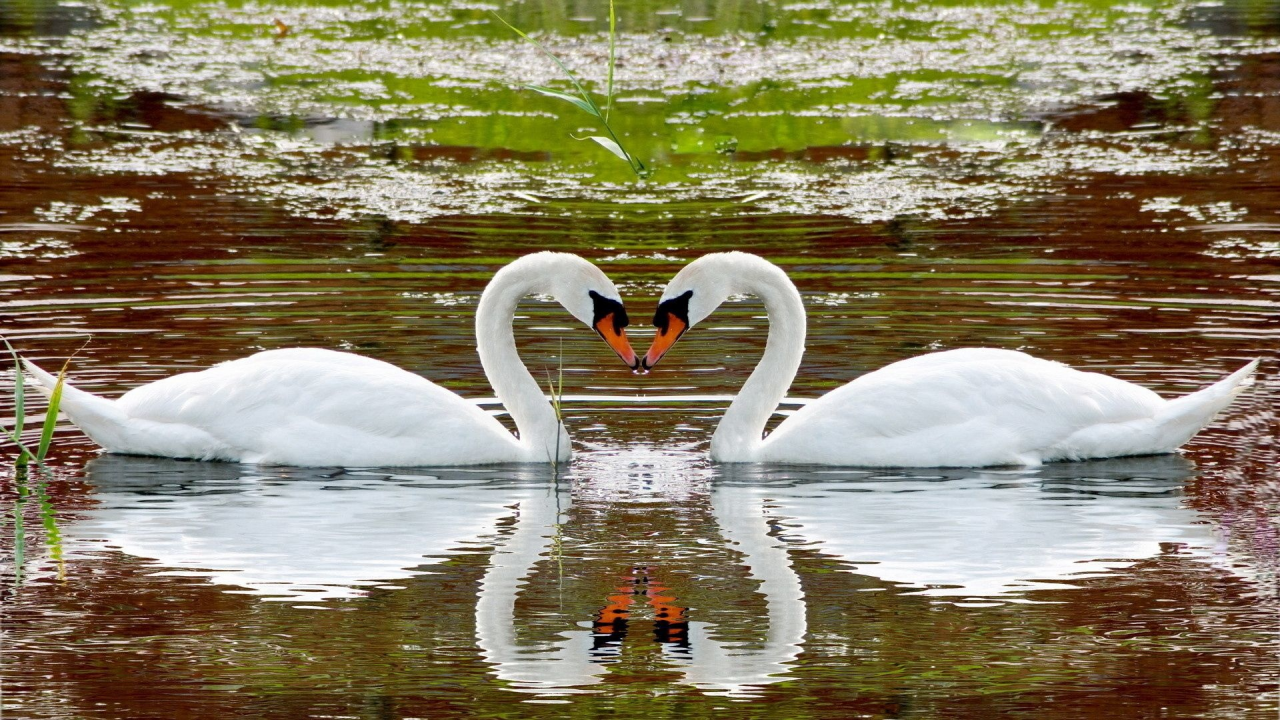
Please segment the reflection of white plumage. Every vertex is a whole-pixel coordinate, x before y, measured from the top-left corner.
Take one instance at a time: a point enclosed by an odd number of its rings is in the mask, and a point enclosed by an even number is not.
[[[724,462],[785,462],[867,466],[953,466],[1036,465],[1045,462],[1174,452],[1222,411],[1251,379],[1257,360],[1212,386],[1170,401],[1141,386],[1008,350],[973,348],[934,353],[897,362],[861,377],[808,404],[762,439],[765,425],[795,377],[804,351],[806,317],[800,294],[782,270],[758,256],[735,252],[707,255],[686,266],[667,286],[654,321],[660,330],[643,362],[651,368],[682,334],[734,294],[753,294],[763,299],[771,323],[764,355],[718,425],[711,442],[711,458]]]
[[[744,555],[742,562],[759,585],[758,590],[767,603],[767,629],[758,648],[739,647],[716,638],[716,627],[700,622],[690,622],[690,641],[693,657],[682,669],[686,681],[707,691],[738,695],[751,694],[750,688],[784,681],[791,663],[801,654],[807,633],[807,607],[800,578],[793,567],[787,549],[780,539],[772,534],[767,501],[749,488],[718,485],[711,496],[711,504],[721,535]]]
[[[173,376],[134,389],[113,401],[65,385],[60,409],[98,444],[115,453],[307,466],[380,466],[477,464],[566,460],[571,456],[570,439],[540,387],[518,357],[511,323],[519,300],[530,294],[549,294],[578,319],[595,328],[629,365],[637,364],[625,336],[626,317],[615,286],[597,267],[575,255],[545,252],[522,257],[499,271],[483,293],[476,315],[477,350],[488,379],[519,429],[519,439],[476,405],[422,377],[379,360],[323,349],[303,348],[266,351],[201,371]],[[28,362],[27,367],[47,393],[57,379]]]
[[[717,487],[709,500],[721,537],[743,555],[742,561],[768,605],[760,645],[744,646],[725,640],[716,624],[694,620],[688,622],[689,646],[683,654],[663,644],[663,655],[683,677],[683,681],[709,692],[749,696],[752,687],[784,681],[790,664],[801,652],[807,629],[807,612],[801,585],[784,544],[772,536],[766,504],[748,487]],[[534,494],[521,501],[517,522],[496,545],[492,564],[481,581],[476,608],[476,641],[496,676],[512,684],[514,690],[552,695],[592,691],[588,688],[601,682],[609,666],[592,655],[592,633],[588,629],[560,632],[558,639],[534,645],[517,641],[517,595],[550,551],[558,515],[555,498],[552,494]]]
[[[495,676],[510,684],[513,690],[553,695],[583,692],[583,687],[599,683],[608,666],[593,661],[590,655],[592,634],[586,629],[561,633],[557,639],[536,646],[518,642],[516,608],[518,594],[552,547],[560,518],[555,489],[541,492],[530,493],[520,502],[517,522],[513,528],[506,529],[500,542],[496,544],[492,562],[481,581],[475,609],[476,644]]]
[[[895,472],[786,468],[747,464],[721,466],[711,491],[689,494],[680,503],[709,502],[719,539],[701,535],[655,546],[655,561],[709,541],[734,550],[764,602],[764,613],[747,616],[753,642],[741,643],[743,631],[708,623],[716,607],[691,607],[687,652],[664,652],[670,667],[686,683],[708,692],[747,696],[760,686],[787,680],[810,632],[804,582],[794,563],[813,551],[845,560],[850,571],[938,595],[1015,597],[1021,592],[1104,573],[1171,551],[1240,570],[1240,563],[1213,548],[1213,531],[1194,510],[1181,506],[1179,493],[1195,466],[1177,455],[1048,466],[1032,470]],[[98,504],[62,530],[71,556],[110,548],[155,561],[154,566],[292,602],[359,596],[362,588],[414,577],[430,558],[455,557],[462,547],[492,553],[475,598],[475,643],[491,674],[515,690],[550,695],[598,690],[610,667],[593,654],[591,622],[554,633],[530,632],[529,610],[555,606],[555,583],[536,575],[560,571],[551,558],[572,498],[555,490],[549,467],[414,470],[414,475],[286,469],[267,476],[239,466],[105,455],[91,462],[85,470]],[[695,457],[673,455],[662,473],[688,479],[704,470]],[[422,595],[427,612],[468,612],[452,598]],[[743,611],[733,593],[715,593],[702,600]],[[731,578],[739,574],[711,566],[708,577]],[[653,455],[642,455],[642,476],[654,471]]]
[[[429,558],[452,557],[461,547],[494,534],[511,512],[510,505],[541,496],[548,469],[537,466],[495,468],[487,471],[436,469],[429,475],[287,469],[264,475],[242,465],[105,455],[86,465],[86,479],[94,486],[97,505],[65,528],[64,535],[73,552],[108,546],[180,573],[207,577],[215,584],[241,587],[252,593],[290,601],[353,597],[364,594],[363,587],[414,577]]]
[[[1028,590],[1056,587],[1062,582],[1105,574],[1170,551],[1227,566],[1203,517],[1181,504],[1181,487],[1195,475],[1194,465],[1183,457],[1167,455],[1050,465],[1028,470],[944,470],[925,474],[894,470],[881,475],[866,471],[791,471],[778,479],[751,466],[726,466],[726,480],[739,492],[770,501],[791,536],[848,563],[850,571],[914,589],[925,595],[960,597],[1009,597]]]

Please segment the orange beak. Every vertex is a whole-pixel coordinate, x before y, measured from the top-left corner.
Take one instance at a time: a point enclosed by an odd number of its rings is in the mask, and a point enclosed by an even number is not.
[[[602,318],[595,324],[595,328],[598,333],[622,360],[634,371],[640,367],[640,360],[632,348],[626,335],[625,329],[615,329],[614,316],[610,313]]]
[[[654,367],[657,363],[684,333],[688,326],[680,318],[673,316],[668,316],[667,327],[657,333],[643,361],[643,368],[648,369]]]

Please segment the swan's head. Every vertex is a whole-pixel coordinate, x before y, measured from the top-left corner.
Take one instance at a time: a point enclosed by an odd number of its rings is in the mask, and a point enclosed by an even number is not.
[[[641,362],[631,346],[625,332],[629,319],[617,289],[609,278],[595,265],[573,254],[544,252],[522,258],[517,264],[527,259],[546,260],[551,266],[543,269],[542,280],[551,284],[548,293],[576,318],[594,329],[631,369],[639,369]]]
[[[707,254],[688,264],[668,284],[660,300],[653,322],[657,332],[652,345],[641,362],[644,369],[652,368],[686,331],[711,314],[715,309],[732,295],[747,292],[748,288],[744,284],[747,272],[755,270],[761,264],[772,266],[757,256],[739,252]]]

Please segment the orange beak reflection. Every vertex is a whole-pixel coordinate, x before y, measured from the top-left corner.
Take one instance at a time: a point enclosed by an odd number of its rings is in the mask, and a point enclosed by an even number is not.
[[[615,329],[614,317],[612,313],[603,317],[596,323],[595,328],[598,333],[614,351],[628,366],[634,370],[640,368],[640,360],[632,348],[626,336],[625,329]]]
[[[673,315],[668,315],[667,327],[657,333],[643,361],[643,365],[645,369],[653,368],[657,363],[675,343],[687,329],[687,324]]]

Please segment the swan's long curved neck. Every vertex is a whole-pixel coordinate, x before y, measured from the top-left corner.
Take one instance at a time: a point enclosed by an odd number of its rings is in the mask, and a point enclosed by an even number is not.
[[[512,324],[518,303],[525,296],[543,291],[538,279],[500,272],[490,283],[481,298],[476,315],[477,349],[483,369],[498,398],[510,414],[519,432],[520,444],[529,450],[531,462],[552,460],[558,445],[562,458],[569,448],[568,435],[561,437],[562,429],[554,410],[537,382],[521,360],[516,347]]]
[[[760,361],[729,407],[713,435],[711,451],[713,459],[731,461],[749,461],[760,448],[766,424],[786,393],[799,368],[805,348],[806,317],[802,299],[794,285],[780,269],[761,260],[760,265],[751,268],[741,275],[738,284],[742,291],[755,295],[763,301],[770,324],[765,350]]]

